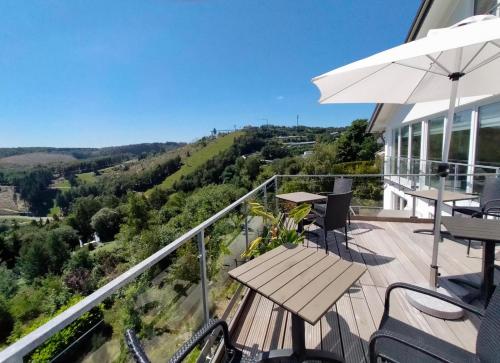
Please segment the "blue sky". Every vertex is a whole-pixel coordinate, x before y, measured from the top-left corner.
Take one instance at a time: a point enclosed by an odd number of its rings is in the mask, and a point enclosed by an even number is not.
[[[419,4],[418,0],[166,0],[70,0],[3,0],[0,7],[0,147],[27,146],[100,146],[159,141],[189,141],[209,133],[212,128],[222,129],[266,123],[293,125],[298,113],[301,124],[315,126],[345,125],[356,118],[369,118],[374,105],[318,105],[319,93],[309,79],[329,70],[403,42]]]

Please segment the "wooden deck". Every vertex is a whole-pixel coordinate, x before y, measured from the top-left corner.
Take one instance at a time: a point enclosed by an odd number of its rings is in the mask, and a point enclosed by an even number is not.
[[[331,231],[328,237],[330,253],[339,254],[342,258],[365,264],[368,270],[353,287],[313,326],[306,323],[306,333],[307,347],[332,351],[344,356],[346,362],[367,362],[369,338],[379,324],[383,311],[383,304],[386,287],[393,282],[427,283],[431,256],[432,236],[412,233],[413,229],[430,227],[430,224],[423,224],[392,222],[362,222],[352,223],[349,233],[349,250],[345,249],[344,235],[336,232],[337,244]],[[233,334],[235,345],[243,350],[245,354],[252,356],[266,350],[291,347],[290,314],[262,296],[251,293],[248,298]],[[409,304],[402,293],[396,290],[391,301],[391,315],[396,317],[409,324],[471,351],[475,351],[475,340],[479,321],[473,316],[467,315],[463,320],[447,321],[431,317],[421,313]],[[481,266],[481,248],[479,242],[473,243],[470,257],[466,257],[466,244],[445,239],[440,245],[439,261],[442,277],[461,275],[474,282],[479,282]],[[443,279],[442,284],[457,294],[463,293],[461,289]],[[313,249],[316,244],[312,240],[310,245]]]

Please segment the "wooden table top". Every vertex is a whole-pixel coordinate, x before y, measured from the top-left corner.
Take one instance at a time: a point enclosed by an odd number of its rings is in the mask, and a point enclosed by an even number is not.
[[[361,276],[367,270],[364,265],[344,260],[338,256],[327,254],[323,251],[298,245],[287,245],[278,247],[230,271],[228,275],[313,325],[314,325]]]
[[[444,191],[443,196],[443,202],[448,202],[468,200],[476,199],[479,197],[478,195],[462,193],[458,192]],[[420,198],[432,200],[438,200],[438,190],[434,189],[429,190],[411,191],[405,192],[406,194]]]
[[[280,194],[276,195],[276,199],[277,198],[298,204],[301,203],[312,203],[320,201],[324,201],[328,199],[326,198],[328,197],[321,195],[305,192],[294,192],[292,193]]]
[[[488,242],[489,241],[500,242],[500,221],[494,220],[475,218],[467,218],[455,216],[456,217],[442,217],[441,221],[451,235],[457,238],[471,239]]]

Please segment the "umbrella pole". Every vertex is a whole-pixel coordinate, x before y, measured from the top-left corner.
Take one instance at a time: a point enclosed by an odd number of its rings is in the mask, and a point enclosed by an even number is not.
[[[439,177],[438,196],[435,213],[434,237],[432,255],[432,260],[430,268],[430,278],[429,285],[434,289],[438,287],[438,280],[439,274],[437,262],[439,244],[441,240],[441,217],[445,180],[449,171],[448,160],[454,114],[460,75],[462,74],[457,73],[450,75],[451,83],[451,87],[450,100],[447,119],[445,120],[444,127],[444,139],[442,153],[442,163],[439,167],[438,173]]]

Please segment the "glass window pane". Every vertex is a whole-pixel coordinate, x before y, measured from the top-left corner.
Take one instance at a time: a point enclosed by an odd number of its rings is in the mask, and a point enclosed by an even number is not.
[[[475,0],[475,14],[479,15],[484,14],[492,13],[492,9],[494,9],[497,4],[497,0]]]
[[[485,106],[479,108],[479,126],[477,143],[476,148],[476,164],[496,166],[500,166],[500,149],[498,146],[500,138],[500,103],[496,103]]]
[[[442,158],[443,131],[444,123],[444,118],[443,117],[436,119],[429,121],[429,128],[428,151],[428,160],[441,160]]]
[[[409,126],[405,126],[400,130],[402,130],[401,139],[401,151],[400,149],[401,155],[399,155],[403,158],[407,158],[408,156],[409,135]]]
[[[412,158],[420,158],[421,140],[422,131],[421,128],[421,123],[417,123],[412,125],[412,147],[411,154]]]
[[[471,112],[472,111],[468,110],[455,114],[452,130],[452,134],[450,146],[449,159],[450,162],[455,162],[468,164],[469,144],[470,136],[470,132]]]

